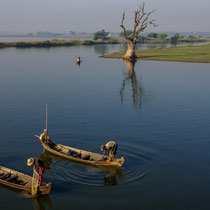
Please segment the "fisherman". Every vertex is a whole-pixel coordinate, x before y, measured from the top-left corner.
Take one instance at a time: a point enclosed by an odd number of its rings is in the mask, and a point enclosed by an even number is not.
[[[80,61],[80,57],[81,56],[77,57],[76,62],[78,64],[79,64],[81,60]]]
[[[47,129],[44,129],[42,134],[40,135],[40,139],[43,143],[48,144],[50,143],[50,138],[49,138]]]
[[[106,151],[109,151],[109,159],[110,161],[114,161],[114,160],[117,150],[118,145],[117,144],[115,141],[111,141],[105,144],[106,145],[101,145],[101,151],[104,151],[104,155]]]
[[[41,160],[37,158],[29,158],[27,161],[27,165],[30,166],[34,165],[34,167],[33,167],[36,172],[37,170],[37,172],[39,176],[39,185],[42,183],[43,179],[43,175],[45,167],[44,162]]]
[[[40,139],[43,143],[48,145],[50,148],[53,148],[57,145],[51,141],[48,135],[48,133],[47,129],[44,129],[43,133],[41,134],[39,138],[40,138]]]

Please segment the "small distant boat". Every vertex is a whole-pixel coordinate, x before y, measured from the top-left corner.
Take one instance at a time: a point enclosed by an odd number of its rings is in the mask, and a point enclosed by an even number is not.
[[[18,190],[22,190],[31,193],[32,191],[32,177],[30,176],[14,170],[1,166],[0,167],[0,184],[5,185]],[[51,183],[45,184],[47,183],[42,182],[40,186],[38,186],[37,193],[37,195],[40,195],[49,194],[49,193],[51,189]]]
[[[108,156],[103,156],[103,155],[87,151],[66,146],[59,144],[54,144],[53,147],[49,147],[49,145],[45,144],[40,140],[41,143],[44,148],[44,149],[53,154],[61,157],[67,159],[78,162],[91,165],[98,166],[105,166],[116,167],[120,168],[123,165],[124,161],[124,157],[119,158],[121,159],[116,159],[116,158],[112,161],[109,160]],[[36,137],[37,137],[39,138],[40,137],[36,135]]]

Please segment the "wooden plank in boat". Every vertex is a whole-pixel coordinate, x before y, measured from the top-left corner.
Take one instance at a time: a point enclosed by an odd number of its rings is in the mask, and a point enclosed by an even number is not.
[[[0,177],[0,179],[4,180],[10,176],[10,174],[8,173],[5,174]]]
[[[18,178],[17,174],[16,176],[12,176],[4,180],[7,181],[12,181]]]
[[[86,155],[86,156],[81,157],[81,159],[85,160],[89,160],[90,159],[90,155]]]

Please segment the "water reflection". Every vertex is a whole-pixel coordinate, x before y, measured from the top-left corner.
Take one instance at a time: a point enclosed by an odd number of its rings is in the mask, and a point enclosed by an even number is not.
[[[106,172],[108,172],[108,177],[105,173],[104,176],[104,186],[114,186],[118,184],[118,177],[120,181],[123,181],[124,180],[124,176],[122,170],[120,169],[113,169],[113,170],[111,169],[107,170],[106,168]]]
[[[121,103],[124,104],[125,92],[126,85],[131,85],[132,99],[132,101],[134,108],[141,109],[144,104],[148,104],[149,100],[150,100],[150,96],[149,92],[146,92],[146,90],[143,85],[142,79],[142,75],[139,80],[137,80],[135,71],[134,67],[135,68],[136,61],[132,61],[123,60],[126,65],[127,70],[128,71],[123,73],[124,75],[122,84],[120,90],[120,95]]]
[[[50,195],[43,195],[45,196],[40,196],[33,198],[32,199],[33,205],[35,210],[43,210],[45,209],[45,205],[49,208],[53,208],[53,205],[51,200],[49,196]]]
[[[59,160],[59,169],[63,176],[66,174],[65,178],[67,179],[64,181],[68,181],[68,179],[72,179],[70,181],[76,182],[81,184],[99,186],[112,186],[117,185],[119,181],[123,181],[124,180],[124,176],[122,170],[119,168],[112,167],[98,166],[87,166],[86,164],[78,163],[82,166],[86,166],[87,167],[85,173],[84,170],[86,168],[74,167],[74,165],[70,165],[71,168],[67,167],[66,162],[66,161],[70,162],[75,163],[74,161],[64,159],[58,156],[52,154],[46,151],[45,151],[38,157],[43,160],[45,164],[47,169],[50,169],[52,164],[56,164],[53,160]],[[64,164],[62,170],[61,168],[61,164]],[[53,169],[56,169],[55,165],[54,165]],[[59,177],[59,173],[55,173],[58,175]],[[103,179],[103,185],[101,182]]]
[[[45,167],[46,169],[50,169],[51,167],[52,162],[52,158],[49,157],[50,153],[49,155],[45,150],[39,157],[39,160],[40,158],[43,162],[44,160]]]

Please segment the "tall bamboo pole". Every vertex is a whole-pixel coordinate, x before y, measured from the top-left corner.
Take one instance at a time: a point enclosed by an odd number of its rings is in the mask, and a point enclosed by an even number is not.
[[[46,130],[48,126],[47,122],[48,116],[48,111],[47,102],[46,104]]]

